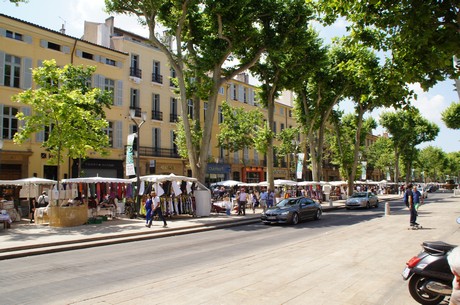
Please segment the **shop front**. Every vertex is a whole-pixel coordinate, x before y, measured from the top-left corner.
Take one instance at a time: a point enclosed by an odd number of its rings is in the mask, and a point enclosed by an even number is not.
[[[92,177],[94,176],[124,178],[123,160],[103,159],[91,159],[81,160],[81,167],[79,168],[80,159],[75,159],[72,166],[72,177]],[[81,170],[80,175],[79,170]]]
[[[262,167],[243,167],[242,170],[242,181],[248,183],[257,183],[266,180],[264,176],[264,168]]]
[[[230,175],[231,173],[231,167],[229,164],[223,163],[208,163],[207,167],[207,171],[206,175],[205,180],[206,185],[210,185],[217,182],[231,179]]]

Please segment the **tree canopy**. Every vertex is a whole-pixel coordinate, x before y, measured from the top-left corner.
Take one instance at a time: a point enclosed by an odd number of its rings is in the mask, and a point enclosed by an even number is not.
[[[29,106],[31,111],[30,116],[22,112],[17,114],[18,119],[23,122],[22,126],[14,136],[14,142],[18,144],[24,143],[35,133],[47,131],[47,135],[43,140],[42,146],[48,150],[51,156],[50,161],[58,165],[58,177],[60,161],[65,150],[67,156],[73,158],[85,157],[89,151],[105,153],[108,146],[108,137],[105,129],[109,125],[105,118],[105,107],[109,107],[111,100],[109,92],[102,91],[98,88],[89,88],[88,83],[96,67],[88,67],[68,65],[61,68],[56,64],[55,60],[44,60],[42,66],[33,70],[33,79],[38,88],[30,89],[13,96],[12,100]]]

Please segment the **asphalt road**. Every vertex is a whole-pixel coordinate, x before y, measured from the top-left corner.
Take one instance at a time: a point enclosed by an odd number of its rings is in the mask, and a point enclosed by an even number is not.
[[[406,261],[421,250],[420,243],[424,240],[440,240],[460,244],[459,226],[455,221],[455,213],[460,216],[460,199],[448,194],[436,194],[429,197],[426,205],[421,208],[419,221],[426,229],[417,231],[407,230],[409,215],[401,202],[391,202],[391,216],[385,216],[383,202],[378,209],[360,210],[339,210],[323,214],[322,220],[304,222],[296,226],[255,224],[187,235],[22,258],[0,262],[2,273],[0,281],[1,304],[354,304],[416,304],[409,295],[406,282],[400,276]]]

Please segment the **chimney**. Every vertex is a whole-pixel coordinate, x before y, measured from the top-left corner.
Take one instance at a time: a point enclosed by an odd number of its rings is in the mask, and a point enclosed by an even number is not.
[[[65,26],[63,23],[62,26],[60,30],[61,33],[64,34],[65,34]]]

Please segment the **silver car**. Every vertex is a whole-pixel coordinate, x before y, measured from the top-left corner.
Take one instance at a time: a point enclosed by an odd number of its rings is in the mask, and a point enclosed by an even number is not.
[[[370,208],[371,206],[378,207],[379,203],[378,196],[371,192],[356,192],[346,200],[346,209],[357,208]]]

